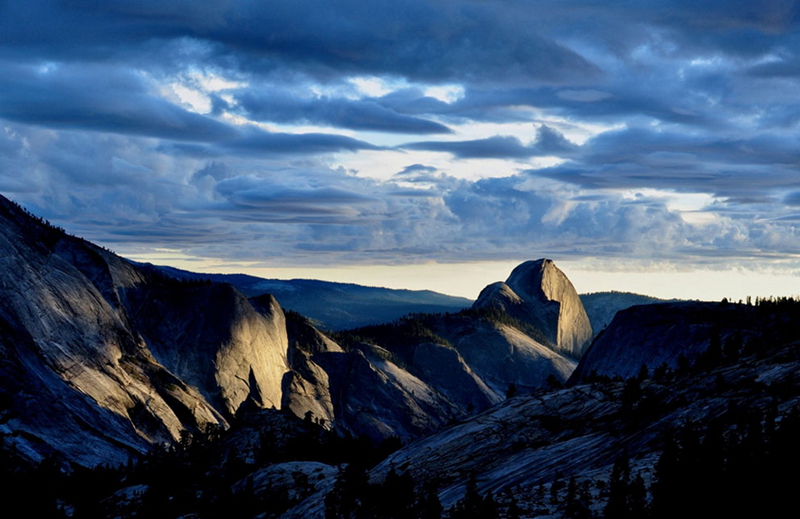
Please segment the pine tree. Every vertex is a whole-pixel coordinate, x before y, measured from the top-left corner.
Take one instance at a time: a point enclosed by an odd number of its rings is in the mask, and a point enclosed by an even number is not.
[[[646,486],[641,474],[638,474],[631,482],[629,486],[628,497],[629,517],[632,519],[642,519],[648,517],[648,512],[647,491]]]
[[[584,501],[582,495],[573,474],[570,478],[567,488],[567,493],[565,505],[565,517],[571,519],[586,519],[592,516],[588,506],[588,502]]]
[[[629,516],[629,492],[630,470],[629,458],[625,452],[616,458],[609,483],[609,498],[606,506],[604,510],[604,517],[607,519],[627,519]]]
[[[477,488],[477,479],[474,472],[468,480],[464,497],[456,503],[450,511],[449,515],[450,519],[495,519],[497,514],[497,505],[490,491],[485,498],[480,495]]]
[[[520,508],[516,497],[512,496],[509,505],[507,509],[507,519],[520,519],[522,513],[522,509]]]
[[[423,485],[423,493],[417,504],[417,516],[421,519],[441,519],[444,510],[438,496],[438,489],[436,483],[429,481]]]

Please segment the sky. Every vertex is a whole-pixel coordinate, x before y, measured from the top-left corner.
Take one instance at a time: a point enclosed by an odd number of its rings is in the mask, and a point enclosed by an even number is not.
[[[0,192],[55,224],[130,258],[205,272],[245,272],[272,277],[310,277],[383,286],[431,289],[474,298],[485,283],[504,279],[520,261],[548,257],[564,270],[580,292],[618,289],[666,297],[711,299],[800,294],[800,7],[794,1],[400,0],[387,1],[223,0],[0,0]]]

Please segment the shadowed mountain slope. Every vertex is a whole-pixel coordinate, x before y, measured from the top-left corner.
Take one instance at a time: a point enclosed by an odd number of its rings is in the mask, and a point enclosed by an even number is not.
[[[186,283],[135,266],[113,254],[37,219],[4,198],[0,198],[0,288],[0,320],[4,331],[0,343],[3,354],[1,389],[12,403],[12,418],[1,425],[34,460],[55,451],[84,464],[119,461],[153,443],[176,440],[183,430],[194,430],[207,424],[225,424],[244,400],[251,399],[263,406],[280,405],[282,377],[289,370],[286,360],[287,338],[282,313],[278,307],[271,314],[255,312],[245,297],[230,287],[205,283]]]
[[[244,274],[198,274],[170,267],[157,267],[172,276],[181,279],[204,279],[231,284],[250,298],[267,293],[274,295],[284,309],[295,311],[307,317],[318,327],[325,330],[344,330],[392,321],[410,313],[437,313],[456,312],[471,305],[474,301],[464,298],[446,295],[426,290],[402,290],[306,279],[279,280],[261,278]]]
[[[608,518],[612,500],[621,499],[623,510],[640,509],[633,517],[648,517],[642,509],[667,518],[674,515],[663,510],[723,510],[778,511],[793,496],[780,467],[791,468],[800,458],[795,436],[800,430],[800,315],[795,301],[768,301],[760,305],[679,304],[661,305],[663,321],[656,322],[654,306],[638,307],[621,323],[633,328],[656,326],[654,333],[677,326],[660,348],[661,358],[694,357],[682,367],[657,369],[622,380],[628,368],[624,363],[614,372],[610,362],[605,376],[565,388],[512,398],[474,417],[405,446],[367,473],[374,485],[388,480],[392,471],[409,474],[421,494],[432,484],[444,508],[464,506],[466,500],[491,494],[500,518],[513,511],[521,517],[575,517],[575,510]],[[324,491],[311,496],[282,516],[286,518],[324,518]],[[707,325],[719,329],[723,345],[719,355],[699,340],[697,328]],[[646,310],[648,321],[633,319]],[[732,487],[744,493],[736,498],[730,494]],[[690,315],[696,316],[685,325],[679,323]]]
[[[612,320],[618,311],[634,306],[666,302],[665,300],[649,296],[627,292],[609,291],[611,292],[599,292],[580,295],[581,301],[589,318],[595,336],[604,330]]]
[[[786,332],[787,323],[793,322],[792,310],[775,307],[768,302],[754,306],[729,303],[701,302],[674,302],[635,306],[618,312],[604,332],[598,336],[584,355],[571,380],[579,383],[589,376],[617,376],[628,378],[636,375],[643,365],[651,370],[663,364],[671,368],[677,367],[681,357],[688,361],[693,361],[711,347],[721,355],[724,347],[741,347],[751,339],[758,340],[780,341]]]

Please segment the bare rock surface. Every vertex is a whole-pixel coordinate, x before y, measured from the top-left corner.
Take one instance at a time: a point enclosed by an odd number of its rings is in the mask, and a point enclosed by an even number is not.
[[[576,359],[582,355],[592,338],[592,328],[577,292],[567,277],[548,258],[523,263],[514,269],[507,280],[489,285],[483,290],[474,304],[472,308],[497,308],[522,321],[531,325],[540,331],[545,341],[557,351],[568,355]]]
[[[727,423],[725,434],[738,435],[735,416],[746,416],[747,410],[771,410],[777,423],[800,404],[797,373],[800,368],[800,352],[797,341],[767,353],[763,352],[689,376],[672,374],[660,379],[597,382],[512,398],[478,415],[411,443],[391,455],[369,472],[370,482],[383,482],[390,470],[410,474],[419,490],[427,482],[436,482],[441,503],[446,509],[464,497],[470,477],[475,475],[479,494],[486,495],[489,491],[502,506],[508,506],[512,498],[533,517],[568,517],[563,507],[564,488],[571,477],[588,486],[593,509],[601,513],[609,497],[607,492],[614,462],[622,453],[630,456],[631,471],[650,483],[656,479],[656,464],[663,449],[665,438],[674,435],[677,427],[713,423]],[[283,515],[284,519],[304,517],[321,519],[325,516],[324,493],[317,493]],[[559,503],[551,500],[551,489],[559,481],[562,488]],[[638,396],[631,400],[631,387],[635,387]]]
[[[129,327],[114,286],[111,266],[103,261],[106,252],[35,220],[3,198],[0,202],[0,281],[0,319],[4,332],[0,338],[0,347],[4,352],[2,367],[3,391],[10,394],[14,402],[13,419],[5,424],[33,459],[55,452],[61,452],[76,460],[87,464],[126,459],[127,453],[144,449],[149,443],[174,439],[184,427],[219,421],[221,417],[195,390],[181,383],[163,384],[157,380],[179,381],[153,359],[140,335]],[[129,271],[117,275],[133,283],[140,279]],[[79,269],[69,261],[79,262]],[[99,288],[90,278],[98,280]]]
[[[468,333],[452,338],[453,344],[476,375],[491,389],[494,403],[501,402],[512,383],[518,390],[528,391],[542,387],[551,374],[561,381],[567,380],[577,365],[575,361],[558,353],[536,341],[521,331],[509,325],[481,323]]]
[[[186,382],[200,389],[208,401],[231,417],[246,399],[251,398],[262,407],[280,407],[282,396],[282,380],[288,369],[286,354],[288,346],[284,314],[273,298],[257,312],[244,296],[229,285],[210,284],[198,286],[187,286],[178,291],[172,287],[146,286],[128,293],[129,309],[136,327],[140,330],[157,360]]]
[[[0,330],[2,390],[13,404],[3,428],[33,461],[54,452],[87,465],[124,460],[154,443],[176,440],[182,431],[209,423],[223,424],[247,398],[263,406],[280,406],[288,343],[283,314],[276,301],[257,312],[246,298],[229,286],[183,283],[143,270],[104,250],[33,217],[6,199],[0,199]]]
[[[551,375],[564,382],[576,365],[568,356],[580,351],[582,308],[568,279],[548,260],[524,263],[513,271],[507,282],[486,290],[481,299],[550,334],[552,344],[526,333],[533,327],[517,326],[476,313],[426,314],[423,336],[412,329],[391,346],[380,340],[349,343],[345,348],[291,311],[289,320],[275,298],[265,293],[250,300],[231,285],[195,279],[175,279],[153,266],[137,265],[36,218],[9,201],[0,198],[0,334],[2,390],[15,405],[2,426],[34,460],[55,451],[87,465],[123,459],[155,443],[175,441],[183,431],[199,430],[207,424],[226,425],[244,405],[289,410],[299,417],[308,414],[328,427],[378,440],[394,436],[410,441],[503,401],[512,386],[526,393],[541,387]]]
[[[714,340],[721,346],[725,341],[738,335],[738,341],[744,342],[757,331],[770,326],[769,322],[761,322],[757,309],[743,305],[708,302],[685,301],[634,306],[618,312],[610,324],[587,351],[572,376],[571,381],[580,382],[592,374],[604,376],[628,378],[636,375],[643,365],[652,370],[663,364],[672,368],[676,367],[682,355],[690,362],[707,349]]]
[[[460,413],[445,396],[422,380],[388,360],[379,347],[365,345],[363,350],[345,353],[328,353],[316,357],[318,363],[328,374],[331,394],[334,395],[335,424],[339,430],[347,431],[355,435],[366,435],[377,440],[396,436],[406,441],[437,430]]]

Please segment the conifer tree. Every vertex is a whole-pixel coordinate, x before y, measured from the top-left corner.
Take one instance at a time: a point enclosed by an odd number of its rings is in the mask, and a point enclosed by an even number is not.
[[[628,455],[624,452],[616,458],[612,471],[609,483],[609,497],[608,502],[604,510],[604,517],[607,519],[627,519],[629,516],[629,493],[630,467]]]

